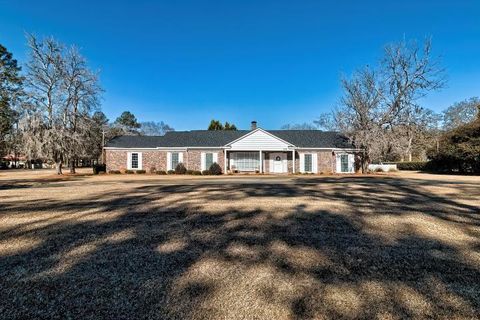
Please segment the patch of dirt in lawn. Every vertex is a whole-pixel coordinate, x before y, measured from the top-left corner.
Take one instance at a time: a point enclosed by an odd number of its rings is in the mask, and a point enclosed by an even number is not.
[[[455,179],[417,174],[390,176],[356,177],[292,177],[281,180],[267,179],[249,183],[239,179],[228,182],[213,179],[179,180],[171,178],[116,176],[83,176],[73,179],[50,181],[42,186],[40,177],[18,178],[0,193],[0,314],[7,319],[43,318],[120,319],[231,319],[444,318],[473,319],[480,313],[480,180],[469,177]]]

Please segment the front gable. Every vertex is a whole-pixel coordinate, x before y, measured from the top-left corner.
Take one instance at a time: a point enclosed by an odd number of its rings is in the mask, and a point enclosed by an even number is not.
[[[233,150],[266,150],[264,151],[273,150],[287,150],[294,146],[293,145],[262,129],[258,128],[237,139],[226,145],[226,147],[229,147]]]

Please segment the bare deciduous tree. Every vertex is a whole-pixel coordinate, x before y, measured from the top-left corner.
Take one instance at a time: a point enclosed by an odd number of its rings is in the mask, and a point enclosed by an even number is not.
[[[64,126],[68,133],[67,137],[68,141],[67,156],[69,160],[70,168],[70,173],[75,173],[75,164],[78,156],[86,154],[91,146],[91,141],[88,134],[91,128],[92,124],[90,117],[91,112],[97,108],[99,104],[99,95],[102,90],[99,85],[97,75],[88,69],[85,58],[81,56],[76,48],[72,47],[66,54],[65,59],[65,65],[63,77],[63,89],[66,94],[64,114]]]
[[[171,127],[167,124],[162,121],[160,122],[149,121],[145,122],[141,122],[140,133],[141,135],[150,136],[162,136],[166,133],[170,131],[174,131],[174,128]]]
[[[388,45],[385,49],[385,55],[382,61],[381,68],[386,87],[383,104],[385,109],[383,123],[390,125],[393,130],[399,125],[402,129],[396,133],[401,135],[406,142],[403,146],[403,153],[412,162],[412,153],[414,140],[422,127],[426,115],[425,111],[418,103],[419,99],[425,97],[429,92],[441,89],[445,84],[445,73],[438,60],[431,57],[431,42],[428,38],[424,43],[421,49],[415,41],[404,41]]]
[[[340,130],[335,119],[335,112],[329,112],[327,113],[322,113],[317,119],[313,121],[314,123],[319,129],[327,131],[338,131]]]
[[[32,119],[24,128],[24,135],[27,146],[37,146],[36,151],[40,157],[51,159],[55,162],[58,174],[62,172],[63,157],[65,150],[65,144],[62,138],[64,135],[61,125],[61,112],[63,103],[62,99],[63,61],[61,54],[63,47],[56,41],[52,38],[48,38],[40,42],[32,35],[28,35],[28,44],[30,51],[30,60],[27,64],[27,68],[28,72],[26,77],[32,109],[29,115]]]
[[[28,44],[30,51],[30,59],[27,65],[27,72],[28,99],[24,105],[22,124],[24,146],[27,155],[54,161],[57,169],[57,174],[62,174],[62,166],[65,161],[70,160],[71,171],[75,172],[75,158],[84,151],[89,149],[86,133],[89,129],[89,118],[91,111],[97,107],[101,90],[98,84],[97,75],[89,70],[84,59],[74,47],[66,51],[64,46],[52,38],[47,38],[40,42],[32,35],[28,35]]]
[[[377,68],[368,67],[357,72],[349,79],[342,79],[341,83],[344,93],[339,106],[333,113],[333,118],[336,126],[353,140],[357,146],[364,148],[363,167],[364,172],[368,164],[373,158],[382,160],[396,153],[406,155],[411,160],[415,139],[421,136],[418,132],[426,128],[425,121],[431,121],[430,113],[420,107],[418,101],[430,92],[442,88],[445,83],[444,71],[437,60],[431,60],[431,43],[428,39],[421,48],[414,42],[403,41],[386,47],[384,57]]]
[[[382,109],[383,89],[379,82],[377,74],[370,68],[366,68],[356,72],[351,79],[341,79],[342,87],[344,91],[344,95],[341,99],[341,105],[335,112],[335,120],[340,130],[349,136],[355,143],[359,147],[364,149],[362,165],[362,170],[366,171],[366,167],[372,158],[378,151],[378,142],[383,132],[383,125],[381,120],[384,116]]]

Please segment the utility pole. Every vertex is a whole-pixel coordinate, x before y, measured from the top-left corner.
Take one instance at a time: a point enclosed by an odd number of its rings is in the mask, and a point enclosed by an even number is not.
[[[105,145],[105,137],[108,129],[110,128],[108,124],[104,124],[101,126],[102,130],[102,143],[101,158],[102,164],[105,164],[106,160],[105,157],[105,153],[104,149]]]

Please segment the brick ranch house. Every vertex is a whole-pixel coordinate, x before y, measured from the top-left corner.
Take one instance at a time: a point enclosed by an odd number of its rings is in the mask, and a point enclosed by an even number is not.
[[[217,162],[221,167],[223,172],[254,172],[275,174],[290,173],[355,173],[359,167],[359,151],[347,138],[336,132],[328,132],[317,130],[266,130],[256,127],[256,122],[252,122],[252,130],[224,131],[215,131],[201,130],[168,132],[163,136],[119,136],[109,141],[104,148],[104,153],[107,170],[159,170],[163,171],[174,170],[178,163],[183,163],[187,169],[200,171],[208,169],[212,163]]]

